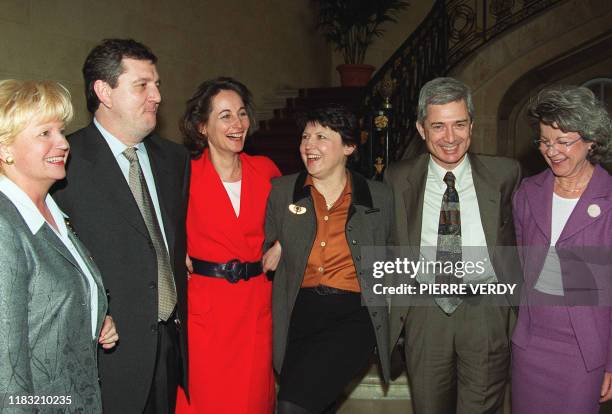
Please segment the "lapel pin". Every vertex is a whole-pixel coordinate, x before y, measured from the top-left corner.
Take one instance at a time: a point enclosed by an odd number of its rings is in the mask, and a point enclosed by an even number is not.
[[[588,206],[587,211],[588,215],[593,218],[594,218],[598,217],[601,213],[601,208],[596,204],[592,204]]]
[[[294,214],[299,215],[303,214],[306,212],[306,208],[304,207],[293,204],[290,204],[288,207],[290,212]]]

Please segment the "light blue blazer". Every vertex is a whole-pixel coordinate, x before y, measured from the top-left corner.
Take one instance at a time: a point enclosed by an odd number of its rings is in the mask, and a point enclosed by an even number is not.
[[[97,342],[92,336],[89,284],[75,260],[46,222],[37,233],[33,234],[14,204],[0,191],[0,412],[69,412],[102,413],[97,364]],[[94,278],[98,291],[98,310],[95,333],[100,331],[107,308],[107,301],[100,274],[89,254],[73,233],[69,230],[69,237],[84,260]],[[70,396],[70,405],[15,405],[16,397],[25,395],[40,396]]]

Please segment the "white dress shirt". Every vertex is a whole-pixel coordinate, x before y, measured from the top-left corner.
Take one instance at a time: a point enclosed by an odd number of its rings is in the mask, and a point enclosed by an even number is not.
[[[240,212],[241,180],[235,182],[222,182],[235,212],[236,217],[239,217]]]
[[[579,198],[571,199],[563,198],[554,193],[553,194],[551,229],[551,244],[546,256],[542,270],[534,287],[537,291],[553,295],[564,296],[561,266],[559,258],[555,248],[556,243],[560,237],[561,233],[579,200]]]
[[[472,176],[472,171],[468,155],[452,170],[455,177],[455,188],[459,196],[461,228],[462,256],[462,262],[472,261],[473,262],[482,261],[485,270],[482,274],[474,273],[465,276],[465,280],[474,283],[494,282],[497,280],[489,257],[485,235],[481,220],[478,202]],[[426,261],[435,261],[438,238],[438,231],[442,199],[447,187],[443,179],[448,171],[435,162],[430,156],[424,196],[420,246],[421,254]]]
[[[92,337],[95,338],[98,336],[96,330],[98,307],[98,293],[97,286],[90,271],[76,248],[68,236],[68,231],[65,222],[66,215],[61,211],[51,196],[47,195],[45,202],[59,230],[56,230],[53,226],[49,226],[71,254],[77,263],[89,286],[91,319]],[[34,236],[39,231],[46,222],[46,220],[30,198],[24,191],[6,176],[0,174],[0,190],[15,206]]]
[[[155,212],[167,250],[168,246],[164,229],[164,225],[162,217],[154,179],[146,147],[143,142],[141,142],[133,147],[137,149],[137,155],[154,207]],[[129,147],[101,126],[94,116],[94,124],[98,129],[106,141],[110,148],[129,186],[129,168],[130,164],[127,158],[123,155],[123,151]]]

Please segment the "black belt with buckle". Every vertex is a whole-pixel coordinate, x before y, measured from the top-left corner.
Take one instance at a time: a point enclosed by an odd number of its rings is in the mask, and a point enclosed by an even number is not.
[[[225,263],[210,262],[193,258],[191,258],[194,274],[202,276],[222,278],[226,279],[229,283],[236,283],[241,280],[247,281],[251,278],[263,274],[263,267],[261,261],[257,262],[241,262],[237,259],[233,259]]]

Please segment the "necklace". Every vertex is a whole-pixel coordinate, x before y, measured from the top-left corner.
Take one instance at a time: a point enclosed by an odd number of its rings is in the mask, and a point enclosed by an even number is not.
[[[323,196],[324,199],[326,204],[327,209],[330,210],[339,199],[343,193],[344,188],[346,183],[340,187],[331,191],[324,193],[317,189]],[[330,198],[333,194],[337,193],[337,194],[333,199],[332,201],[328,201],[328,195]]]
[[[558,187],[563,191],[570,193],[576,193],[581,192],[587,187],[588,183],[588,181],[585,183],[581,183],[581,185],[577,185],[574,189],[570,189],[561,184],[561,182],[556,178],[555,177],[555,181]],[[590,176],[589,179],[590,181]]]
[[[558,187],[563,191],[570,193],[577,193],[582,191],[586,188],[586,184],[585,186],[578,187],[574,189],[569,189],[565,188],[560,184],[557,182]]]
[[[340,197],[340,196],[342,193],[332,202],[327,202],[326,200],[326,205],[328,210],[332,210],[331,209],[338,200]]]

